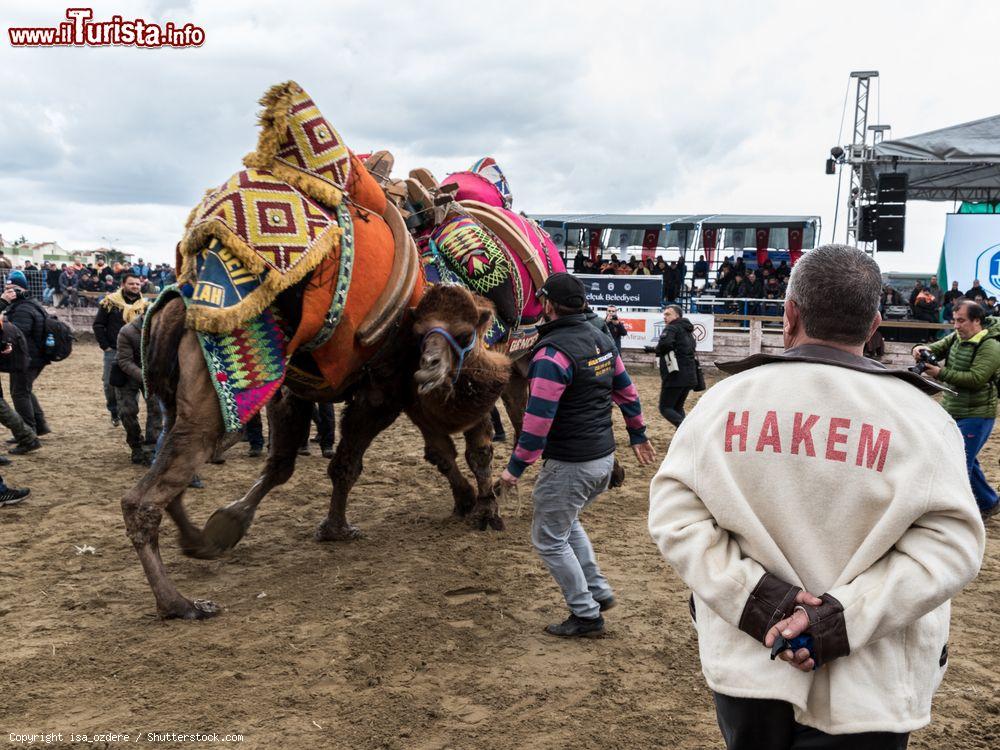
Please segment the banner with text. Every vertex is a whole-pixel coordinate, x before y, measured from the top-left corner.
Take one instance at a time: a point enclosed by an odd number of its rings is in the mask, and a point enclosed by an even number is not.
[[[589,304],[593,307],[605,307],[610,305],[659,309],[662,305],[663,293],[662,276],[598,275],[580,274],[576,276],[584,283]]]
[[[656,344],[665,326],[662,313],[656,312],[618,312],[619,321],[623,323],[629,334],[622,339],[622,349],[641,349],[646,346],[652,346]],[[697,351],[712,352],[714,347],[714,316],[701,314],[688,314],[684,316],[693,323]],[[603,316],[603,311],[598,313]]]
[[[948,214],[946,222],[944,248],[948,282],[958,281],[960,290],[964,291],[972,287],[972,281],[978,279],[988,295],[1000,297],[1000,214]]]

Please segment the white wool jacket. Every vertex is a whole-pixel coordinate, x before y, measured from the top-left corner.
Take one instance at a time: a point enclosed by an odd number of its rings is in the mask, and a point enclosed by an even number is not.
[[[894,373],[876,363],[825,346],[803,346],[780,355],[758,355],[728,368],[737,373],[711,388],[682,423],[651,486],[649,530],[664,557],[692,590],[702,669],[710,689],[727,696],[782,700],[793,704],[796,721],[831,734],[911,731],[929,723],[932,697],[946,670],[951,598],[977,574],[984,553],[985,533],[968,481],[962,438],[953,419],[924,391],[929,387],[911,374]],[[820,667],[804,674],[781,660],[772,660],[763,640],[768,628],[794,611],[794,597],[801,588],[824,599],[820,607],[806,607]]]

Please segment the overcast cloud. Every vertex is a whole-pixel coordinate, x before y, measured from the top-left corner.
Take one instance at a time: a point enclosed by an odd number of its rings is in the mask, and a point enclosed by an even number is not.
[[[184,50],[120,48],[13,49],[6,38],[6,27],[55,25],[64,18],[66,3],[35,2],[4,9],[0,72],[0,235],[54,241],[69,249],[96,248],[112,237],[120,248],[159,260],[170,259],[185,217],[207,186],[224,182],[255,143],[257,99],[272,83],[296,79],[356,152],[388,147],[397,157],[397,173],[425,165],[440,177],[492,154],[505,170],[520,211],[821,214],[824,240],[830,240],[837,180],[822,173],[824,160],[838,133],[848,75],[854,69],[879,69],[882,87],[873,87],[872,119],[890,123],[897,138],[999,113],[994,54],[1000,11],[997,3],[895,3],[451,2],[240,2],[150,0],[94,6],[97,21],[113,16],[197,24],[207,31],[204,47]],[[935,270],[949,204],[910,203],[906,254],[878,256],[884,269]],[[854,101],[850,101],[842,139],[848,140]],[[843,210],[837,237],[843,239]]]

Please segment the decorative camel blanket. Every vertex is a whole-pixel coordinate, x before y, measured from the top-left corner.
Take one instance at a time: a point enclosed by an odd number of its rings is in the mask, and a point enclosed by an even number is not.
[[[179,280],[182,292],[189,296],[188,323],[198,331],[222,334],[265,310],[279,293],[300,281],[334,251],[340,250],[341,267],[335,299],[342,305],[353,264],[353,249],[350,213],[342,206],[344,192],[351,175],[350,152],[307,94],[292,81],[271,88],[260,101],[264,108],[260,116],[261,129],[257,149],[244,158],[245,168],[217,188],[210,190],[189,216],[186,233],[179,247],[183,265]]]
[[[288,339],[275,312],[269,307],[225,334],[197,332],[198,337],[213,386],[219,399],[224,428],[228,432],[238,432],[268,401],[285,379]],[[168,286],[161,293],[151,307],[143,322],[142,339],[142,356],[144,379],[148,373],[147,357],[150,326],[159,308],[176,297],[180,297],[190,309],[192,302],[175,286]]]
[[[443,181],[442,185],[457,184],[456,200],[475,200],[499,208],[510,208],[512,201],[512,195],[507,181],[500,167],[492,157],[484,157],[475,162],[469,170],[448,175]]]
[[[464,213],[456,213],[434,229],[427,239],[424,255],[426,268],[432,268],[438,278],[433,280],[458,283],[483,296],[489,296],[498,287],[509,286],[515,304],[512,310],[498,310],[485,339],[488,344],[495,344],[505,339],[513,326],[518,322],[520,311],[524,304],[524,291],[520,275],[516,271],[512,258],[502,243],[489,229]]]

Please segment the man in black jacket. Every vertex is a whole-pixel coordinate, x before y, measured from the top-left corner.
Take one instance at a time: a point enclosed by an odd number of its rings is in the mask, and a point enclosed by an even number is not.
[[[518,443],[500,481],[513,488],[527,467],[541,456],[545,462],[533,488],[532,542],[561,589],[571,614],[564,622],[547,626],[546,633],[564,637],[598,637],[604,632],[603,613],[615,605],[612,590],[599,568],[592,546],[577,516],[610,487],[616,442],[611,424],[613,403],[622,411],[635,455],[644,466],[656,458],[646,435],[638,393],[610,339],[587,321],[584,283],[568,273],[551,274],[537,294],[543,299],[545,323],[539,327],[540,338],[533,351],[529,370],[530,394]]]
[[[47,434],[51,431],[46,421],[44,413],[33,391],[33,384],[47,363],[45,356],[45,313],[39,302],[29,294],[27,280],[23,272],[15,270],[8,277],[8,284],[5,293],[10,300],[5,312],[8,320],[19,329],[24,336],[28,361],[25,370],[11,373],[11,394],[14,407],[25,423],[39,436]]]
[[[624,324],[619,320],[616,307],[612,305],[607,308],[605,318],[608,332],[615,343],[615,347],[618,353],[621,354],[621,344],[622,340],[628,333]]]
[[[28,366],[27,346],[24,336],[17,327],[8,320],[0,323],[0,372],[15,373],[22,373]],[[0,390],[0,423],[11,431],[15,445],[10,451],[14,455],[24,454],[38,449],[42,446],[33,429],[27,425],[14,408],[4,398]],[[14,290],[9,290],[0,295],[0,312],[4,311],[15,297]],[[0,465],[5,465],[11,462],[7,459],[0,456]]]
[[[103,372],[102,376],[107,409],[115,426],[119,425],[119,418],[114,387],[110,383],[111,370],[117,356],[117,344],[119,332],[125,323],[126,311],[130,318],[144,311],[146,303],[140,292],[141,283],[139,278],[128,272],[123,278],[122,287],[119,291],[109,294],[100,301],[98,310],[93,322],[93,330],[98,343],[103,352]]]
[[[661,385],[659,408],[661,415],[675,427],[679,427],[686,415],[685,402],[690,392],[697,384],[697,362],[695,353],[696,343],[693,334],[694,326],[688,319],[683,317],[683,310],[678,305],[669,305],[664,312],[664,320],[666,324],[655,347],[646,347],[646,351],[654,352],[658,357]]]
[[[140,315],[121,328],[117,340],[115,365],[117,369],[112,368],[112,381],[115,385],[117,404],[120,418],[126,432],[126,439],[131,451],[132,464],[149,464],[161,429],[161,413],[157,404],[146,402],[146,421],[145,440],[139,421],[139,398],[143,391],[141,348],[142,315]]]

